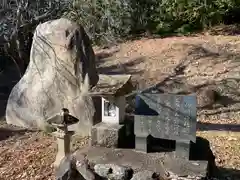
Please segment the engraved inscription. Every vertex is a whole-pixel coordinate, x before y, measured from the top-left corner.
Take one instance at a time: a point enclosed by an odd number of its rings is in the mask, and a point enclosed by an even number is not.
[[[139,96],[147,105],[146,109],[145,107],[143,108],[139,115],[135,116],[135,124],[135,126],[137,122],[137,126],[134,127],[134,131],[138,133],[142,133],[152,135],[153,137],[166,139],[177,140],[190,140],[195,142],[196,138],[196,132],[195,128],[196,124],[196,96],[187,96],[164,94],[156,94],[144,93]],[[150,109],[149,112],[155,111],[156,113],[148,113],[148,108]]]
[[[144,121],[142,120],[140,120],[140,128],[142,133],[144,133]]]
[[[183,129],[184,133],[188,134],[190,131],[190,118],[191,114],[190,109],[190,105],[186,102],[184,102],[184,115],[183,124],[184,128]]]
[[[179,136],[179,119],[180,105],[180,99],[179,97],[175,99],[175,108],[176,108],[174,113],[173,122],[174,123],[173,126],[173,133],[175,136]]]
[[[159,120],[157,120],[156,127],[158,132],[161,132],[161,121]]]
[[[165,121],[166,119],[165,123],[166,121],[165,126],[165,134],[168,135],[169,135],[170,131],[170,126],[171,128],[170,123],[170,107],[171,105],[168,99],[166,99],[165,104],[166,104],[165,115]]]
[[[151,134],[152,130],[152,120],[150,120],[152,119],[148,120],[148,133]]]

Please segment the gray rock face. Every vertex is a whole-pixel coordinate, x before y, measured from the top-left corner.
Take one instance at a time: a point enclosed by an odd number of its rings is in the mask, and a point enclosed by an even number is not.
[[[161,177],[156,173],[151,171],[145,170],[143,171],[142,171],[135,173],[131,179],[132,180],[162,180],[160,179]]]
[[[80,173],[84,180],[96,180],[97,178],[96,172],[95,174],[91,168],[90,170],[90,165],[88,159],[83,156],[81,158],[76,161],[76,168],[79,173]]]
[[[200,180],[205,178],[198,176],[191,176],[189,175],[184,177],[180,177],[177,175],[171,172],[168,172],[168,178],[172,180]]]
[[[130,175],[132,171],[131,169],[126,167],[120,166],[113,164],[96,164],[94,167],[94,171],[100,176],[104,178],[116,180],[128,180]]]
[[[67,157],[63,159],[60,164],[59,168],[57,168],[55,173],[56,175],[56,179],[59,180],[79,180],[81,176],[82,177],[80,173],[76,170],[75,165],[71,157]]]
[[[79,180],[77,179],[86,180],[199,180],[209,178],[205,177],[201,176],[201,174],[191,175],[179,175],[165,169],[164,172],[159,172],[156,168],[155,170],[151,170],[143,164],[141,168],[137,168],[129,163],[127,165],[123,165],[112,163],[99,163],[91,161],[90,157],[84,153],[79,154],[75,154],[70,157],[64,158],[61,162],[57,172],[56,176],[58,180],[64,180],[69,177],[72,180]],[[104,157],[99,154],[100,158],[105,159]],[[210,178],[210,179],[214,180],[218,179]],[[110,153],[105,151],[108,155]],[[156,158],[155,161],[159,161]],[[118,158],[123,158],[119,156]],[[115,161],[110,161],[113,162]]]
[[[94,173],[88,167],[88,162],[84,160],[83,160],[80,162],[75,160],[74,157],[67,157],[63,159],[62,160],[59,167],[56,170],[56,179],[59,180],[96,180],[96,177]]]
[[[98,76],[95,64],[95,56],[89,38],[83,28],[67,19],[63,18],[46,22],[37,26],[36,30],[34,34],[30,57],[30,62],[25,74],[12,90],[8,100],[6,111],[6,117],[7,123],[28,128],[36,128],[44,129],[46,120],[57,113],[59,113],[62,108],[67,108],[73,116],[77,117],[80,121],[77,127],[82,135],[89,135],[90,133],[92,118],[94,114],[94,106],[91,97],[87,96],[88,85],[93,86],[98,82]],[[86,74],[88,74],[89,80],[89,84],[83,83],[86,75]]]

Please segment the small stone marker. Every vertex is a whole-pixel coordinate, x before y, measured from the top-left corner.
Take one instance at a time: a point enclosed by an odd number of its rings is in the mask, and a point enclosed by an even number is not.
[[[190,141],[195,142],[196,140],[196,117],[197,113],[196,102],[196,96],[192,95],[176,95],[170,94],[148,93],[142,93],[137,95],[136,100],[135,116],[134,125],[134,132],[136,137],[135,141],[135,148],[142,151],[147,152],[147,139],[148,135],[152,135],[153,137],[171,140],[176,140],[176,157],[185,158],[189,159]]]
[[[65,108],[63,108],[61,114],[58,114],[48,119],[47,122],[57,128],[57,131],[53,132],[52,134],[57,138],[58,150],[55,162],[54,163],[54,167],[57,168],[60,164],[62,159],[63,159],[70,155],[70,142],[71,136],[75,133],[72,131],[68,131],[68,126],[74,124],[78,123],[79,121],[78,119],[74,117],[69,114],[69,110]]]

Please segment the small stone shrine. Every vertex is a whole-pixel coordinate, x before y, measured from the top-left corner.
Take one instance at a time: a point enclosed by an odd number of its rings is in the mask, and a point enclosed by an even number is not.
[[[92,89],[91,96],[97,96],[101,99],[101,103],[100,107],[95,107],[96,111],[97,117],[95,117],[95,121],[100,123],[98,123],[92,127],[91,139],[92,139],[91,143],[93,147],[97,145],[99,146],[110,147],[117,147],[120,142],[120,137],[124,137],[124,131],[125,108],[126,104],[125,95],[133,91],[133,86],[131,82],[131,75],[109,75],[99,74],[99,81],[97,85]]]
[[[190,95],[184,95],[162,94],[154,93],[141,93],[136,96],[136,105],[134,123],[135,145],[136,150],[147,152],[147,137],[151,134],[154,138],[158,138],[176,141],[176,151],[175,153],[176,157],[184,158],[189,159],[190,145],[190,141],[196,142],[196,117],[197,113],[196,102],[196,96]]]

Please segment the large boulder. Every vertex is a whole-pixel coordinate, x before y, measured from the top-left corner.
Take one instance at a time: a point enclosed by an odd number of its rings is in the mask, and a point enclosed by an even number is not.
[[[84,28],[65,18],[55,20],[49,21],[38,25],[35,31],[30,56],[30,62],[24,75],[12,90],[8,100],[6,111],[6,117],[7,123],[28,128],[38,128],[42,129],[46,124],[46,120],[50,117],[60,112],[62,108],[68,108],[70,113],[71,114],[80,120],[78,127],[79,132],[83,135],[89,135],[93,117],[95,111],[93,102],[91,97],[86,95],[86,89],[83,94],[83,88],[88,86],[83,83],[87,73],[88,75],[89,88],[96,85],[99,79],[95,63],[95,55],[90,42],[89,38],[84,30]]]

